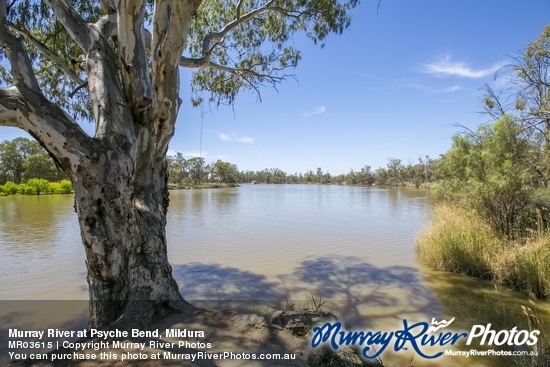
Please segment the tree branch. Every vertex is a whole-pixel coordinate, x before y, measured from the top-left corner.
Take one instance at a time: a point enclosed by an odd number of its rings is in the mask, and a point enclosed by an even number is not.
[[[30,60],[26,51],[20,40],[11,33],[8,27],[7,18],[7,9],[5,0],[0,0],[0,42],[5,51],[11,65],[11,73],[18,87],[25,87],[40,93],[40,88],[33,69],[31,60]]]
[[[76,11],[64,0],[44,0],[52,10],[58,19],[65,28],[71,37],[82,49],[86,54],[99,36],[97,29],[92,29]]]
[[[130,123],[133,119],[125,94],[120,85],[115,55],[103,32],[109,33],[110,23],[107,16],[103,18],[96,24],[88,24],[71,6],[66,0],[44,0],[52,9],[58,19],[76,43],[81,47],[85,54],[86,71],[88,76],[88,89],[92,107],[92,111],[96,125],[96,138],[109,140],[115,144],[123,139],[131,144],[135,141],[135,132],[134,125]]]
[[[118,0],[116,5],[117,13],[117,39],[119,43],[119,56],[123,64],[122,71],[124,85],[127,97],[131,105],[133,115],[138,116],[143,113],[143,110],[150,105],[152,96],[151,83],[147,61],[146,52],[146,38],[144,30],[145,10],[145,1],[141,0],[129,1]]]
[[[237,18],[225,25],[220,31],[210,33],[203,39],[202,54],[202,58],[209,59],[211,53],[216,43],[222,43],[226,35],[232,30],[244,23],[259,16],[260,15],[271,11],[276,12],[288,17],[298,18],[307,12],[292,11],[276,6],[271,6],[274,2],[274,0],[270,0],[266,4],[247,13],[241,16],[241,12],[242,0],[237,5]]]
[[[50,153],[64,171],[70,174],[75,171],[85,161],[93,142],[73,120],[60,108],[46,99],[40,89],[32,67],[32,63],[21,41],[11,33],[7,26],[7,16],[5,0],[0,0],[0,41],[6,49],[11,66],[11,71],[17,86],[6,88],[0,88],[0,126],[9,126],[21,128],[36,138]],[[71,143],[67,144],[70,139]]]
[[[193,68],[210,67],[216,70],[227,73],[240,80],[246,85],[255,90],[260,95],[258,88],[264,81],[274,86],[288,76],[277,76],[275,73],[289,67],[295,66],[295,63],[289,64],[279,68],[270,66],[269,70],[257,71],[258,67],[265,66],[262,64],[257,64],[243,66],[238,63],[233,61],[226,50],[223,51],[233,65],[229,65],[225,62],[221,63],[214,60],[215,50],[218,47],[222,47],[225,40],[229,33],[241,25],[259,17],[263,14],[271,12],[279,13],[289,18],[299,18],[307,14],[309,9],[301,10],[295,10],[285,9],[279,6],[274,6],[276,0],[270,0],[266,2],[261,6],[242,14],[244,4],[244,0],[239,0],[236,5],[236,15],[235,19],[224,25],[219,31],[209,33],[202,39],[202,46],[201,57],[191,57],[181,56],[179,62],[180,67]],[[281,55],[271,55],[264,65],[271,65],[278,60],[282,60]]]
[[[92,139],[61,109],[49,101],[41,93],[25,88],[12,87],[8,88],[0,88],[0,126],[8,126],[20,128],[26,131],[38,140],[43,147],[47,150],[65,172],[70,175],[90,160],[99,142]]]
[[[14,24],[10,24],[11,28],[24,37],[40,52],[56,65],[61,71],[75,83],[80,85],[87,83],[82,79],[70,68],[56,55],[48,48],[41,42],[34,37],[30,32],[25,29]]]
[[[162,136],[158,149],[166,149],[169,139],[173,134],[173,130],[178,109],[181,102],[179,98],[179,61],[184,49],[189,31],[191,20],[202,1],[200,0],[180,1],[156,0],[154,10],[152,24],[153,24],[151,45],[152,63],[152,84],[153,88],[151,116],[151,121],[159,121],[153,134]]]

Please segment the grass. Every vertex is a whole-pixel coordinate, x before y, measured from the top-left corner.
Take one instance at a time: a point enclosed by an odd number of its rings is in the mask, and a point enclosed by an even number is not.
[[[496,235],[480,216],[455,206],[447,204],[438,204],[434,211],[431,227],[419,236],[417,240],[417,255],[420,262],[436,270],[450,271],[484,279],[488,279],[516,289],[533,297],[544,299],[550,299],[550,231],[533,233],[520,244],[507,241]]]
[[[536,344],[533,346],[533,350],[538,354],[535,356],[522,356],[515,359],[515,361],[519,366],[526,367],[545,367],[550,366],[550,340],[541,322],[539,315],[536,311],[535,307],[531,308],[529,307],[521,306],[524,314],[527,318],[530,331],[537,330],[540,332]]]
[[[263,310],[266,315],[274,311],[310,311],[327,312],[323,308],[326,304],[327,300],[324,300],[322,296],[315,296],[314,294],[310,294],[309,299],[302,301],[298,301],[299,303],[292,301],[285,297],[284,304],[280,301],[275,304],[268,305],[263,307]]]

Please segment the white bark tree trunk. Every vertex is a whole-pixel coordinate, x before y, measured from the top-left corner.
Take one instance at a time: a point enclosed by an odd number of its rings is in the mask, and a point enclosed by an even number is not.
[[[307,1],[281,3],[271,0],[256,2],[205,2],[205,11],[200,12],[201,0],[154,0],[150,26],[145,26],[146,0],[105,0],[90,3],[83,11],[89,19],[95,19],[98,13],[105,14],[94,23],[89,23],[74,9],[85,3],[65,0],[43,0],[50,10],[31,14],[33,2],[9,2],[0,0],[0,43],[10,64],[11,87],[0,88],[0,125],[22,128],[36,138],[71,179],[75,192],[77,213],[86,252],[90,301],[90,327],[108,325],[133,313],[143,321],[183,302],[167,259],[165,226],[168,203],[166,156],[181,102],[179,95],[179,67],[204,68],[205,74],[197,76],[203,89],[222,96],[220,100],[232,102],[237,92],[242,88],[256,90],[263,84],[274,85],[286,78],[280,71],[296,65],[300,54],[285,39],[293,32],[303,29],[314,42],[322,41],[329,33],[341,33],[351,20],[346,12],[357,4],[357,0],[327,2]],[[45,96],[57,96],[58,77],[45,78],[49,93],[44,93],[33,69],[52,65],[79,87],[63,96],[70,100],[75,92],[85,87],[95,125],[95,136],[89,137],[64,110]],[[32,35],[45,30],[53,32],[63,40],[70,36],[70,48],[56,43],[52,49]],[[78,64],[84,71],[76,70],[72,59],[63,61],[58,54],[69,50],[80,53]],[[49,60],[32,59],[19,38],[12,31],[16,33]],[[51,31],[50,15],[65,28],[63,34]],[[195,42],[183,55],[188,38]],[[7,13],[19,8],[19,17]],[[193,19],[195,27],[204,27],[190,32]],[[35,25],[35,15],[41,20]],[[139,312],[130,312],[137,307]]]
[[[146,323],[155,317],[186,305],[173,278],[167,255],[165,225],[168,205],[166,153],[172,136],[180,103],[179,92],[178,65],[192,16],[201,1],[158,1],[155,8],[152,47],[157,53],[150,72],[145,53],[145,40],[142,34],[144,15],[144,1],[118,2],[117,29],[119,48],[118,59],[102,32],[113,32],[108,25],[109,15],[101,20],[101,26],[85,23],[65,0],[51,0],[47,3],[84,53],[88,87],[96,128],[96,136],[90,137],[62,110],[44,97],[33,71],[32,64],[22,44],[7,28],[6,1],[0,1],[0,38],[10,62],[15,82],[13,87],[0,89],[0,121],[2,125],[22,128],[35,137],[69,176],[73,184],[79,224],[85,249],[90,303],[89,327],[98,327],[134,317],[133,322]],[[123,65],[120,75],[118,63]]]
[[[150,157],[148,164],[152,169],[145,171],[135,171],[133,159],[110,151],[100,154],[88,167],[83,167],[82,175],[73,181],[76,200],[76,206],[85,250],[88,273],[87,277],[90,297],[90,327],[112,324],[125,314],[132,315],[126,308],[140,307],[139,317],[143,323],[163,310],[164,306],[173,308],[177,302],[183,299],[173,278],[167,256],[165,227],[166,223],[167,192],[165,183],[164,157]],[[144,187],[137,183],[145,175],[153,183]]]

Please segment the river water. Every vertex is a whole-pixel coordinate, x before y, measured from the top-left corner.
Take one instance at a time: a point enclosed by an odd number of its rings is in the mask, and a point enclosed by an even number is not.
[[[451,274],[428,271],[417,264],[415,257],[415,237],[428,224],[430,212],[428,193],[424,190],[312,185],[245,185],[232,189],[171,191],[167,230],[169,258],[184,298],[198,302],[208,301],[207,307],[240,307],[244,304],[261,313],[274,307],[299,309],[312,308],[326,300],[323,309],[333,312],[356,329],[388,331],[403,327],[403,319],[417,322],[456,318],[453,327],[467,331],[475,324],[492,323],[493,328],[509,329],[526,324],[520,305],[528,306],[540,313],[542,320],[548,317],[550,306],[544,301],[532,306],[520,295],[485,282]],[[87,292],[84,256],[72,196],[0,197],[0,300],[87,300]],[[501,366],[502,359],[453,357],[445,359],[445,366]],[[70,321],[85,318],[85,310],[68,306],[63,318],[49,316],[49,321],[66,325]],[[402,352],[383,358],[387,363],[401,365],[412,357],[413,352]],[[423,365],[441,365],[442,359],[430,364],[419,356]],[[0,327],[5,330],[10,318],[4,317]],[[3,309],[9,309],[9,302],[4,302]],[[514,365],[508,358],[505,365]]]

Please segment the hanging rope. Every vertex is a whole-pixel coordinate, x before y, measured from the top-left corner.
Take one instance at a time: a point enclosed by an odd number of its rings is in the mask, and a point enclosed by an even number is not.
[[[202,100],[201,105],[201,121],[200,136],[199,153],[199,157],[202,158],[202,149],[203,131],[204,112],[204,103]]]

